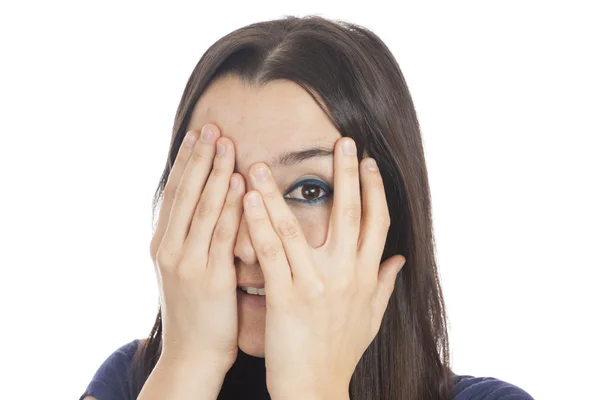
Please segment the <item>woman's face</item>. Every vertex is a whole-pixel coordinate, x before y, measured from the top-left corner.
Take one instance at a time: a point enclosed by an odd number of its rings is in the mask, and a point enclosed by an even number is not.
[[[190,122],[186,130],[199,130],[209,122],[220,127],[221,135],[232,140],[235,146],[235,171],[243,175],[246,183],[246,191],[254,189],[249,176],[249,169],[254,163],[265,162],[269,165],[282,194],[299,223],[309,244],[314,247],[322,246],[326,239],[333,197],[333,156],[321,156],[283,165],[275,165],[270,162],[286,153],[314,147],[333,149],[334,144],[341,136],[315,101],[302,87],[290,81],[277,81],[260,88],[243,84],[236,76],[225,76],[213,82],[205,91],[195,106]],[[266,309],[240,300],[241,295],[238,290],[238,344],[241,350],[252,356],[264,357],[265,317]],[[249,283],[253,286],[264,287],[264,277],[249,235],[243,215],[234,250],[234,259],[238,283]]]

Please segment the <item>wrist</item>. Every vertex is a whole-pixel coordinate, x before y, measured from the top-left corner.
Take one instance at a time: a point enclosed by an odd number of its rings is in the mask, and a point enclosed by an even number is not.
[[[159,361],[163,365],[183,371],[189,370],[192,371],[201,371],[215,377],[224,376],[229,370],[232,367],[233,363],[223,359],[222,357],[212,356],[208,354],[196,356],[192,356],[188,354],[184,355],[179,355],[167,352],[160,353]]]
[[[350,400],[349,393],[348,392],[336,395],[326,394],[319,394],[311,395],[301,394],[295,393],[287,395],[281,395],[276,397],[272,397],[273,400]]]
[[[209,399],[216,399],[221,389],[226,373],[212,365],[205,362],[200,363],[192,361],[191,359],[174,359],[161,356],[147,381],[144,386],[141,394],[144,394],[143,399],[183,398]]]
[[[285,392],[281,392],[277,394],[273,394],[269,391],[273,400],[348,400],[350,399],[348,387],[345,389],[329,388],[325,390],[309,390],[305,389],[299,390],[289,390]]]
[[[351,376],[349,377],[344,376],[340,373],[335,374],[323,371],[319,373],[314,372],[310,373],[299,373],[297,371],[288,371],[284,374],[278,373],[272,370],[267,370],[267,388],[272,400],[350,400],[349,392]],[[291,373],[295,372],[295,376]]]
[[[161,355],[157,363],[157,368],[160,364],[160,368],[170,370],[173,375],[178,375],[182,380],[188,377],[208,382],[213,382],[222,384],[226,374],[231,366],[217,359],[205,358],[200,359],[172,357]]]

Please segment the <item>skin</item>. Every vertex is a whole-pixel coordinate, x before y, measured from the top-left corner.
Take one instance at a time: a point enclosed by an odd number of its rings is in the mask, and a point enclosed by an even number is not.
[[[226,76],[213,82],[196,104],[187,130],[200,131],[205,124],[216,124],[221,132],[221,136],[230,139],[234,143],[236,171],[244,177],[247,192],[256,188],[250,177],[250,169],[253,164],[271,159],[274,155],[315,145],[331,148],[341,136],[310,95],[301,87],[290,81],[271,82],[264,87],[258,88],[245,85],[235,76]],[[312,159],[292,166],[273,166],[272,171],[273,177],[282,194],[295,183],[306,178],[323,181],[333,188],[333,157]],[[310,245],[315,248],[324,244],[327,235],[333,195],[327,200],[313,206],[287,201]],[[247,354],[258,357],[265,357],[265,334],[266,312],[238,305],[238,346]],[[239,282],[265,283],[264,276],[251,240],[246,219],[242,218],[234,249],[236,273]],[[312,197],[301,196],[303,188],[299,188],[286,196],[291,198],[306,200]],[[312,195],[319,198],[327,194],[322,192]]]
[[[177,398],[214,398],[225,374],[235,360],[238,346],[247,354],[265,358],[267,387],[272,398],[347,399],[350,379],[360,358],[377,333],[397,275],[406,260],[399,254],[379,264],[390,223],[383,182],[373,158],[358,160],[353,139],[341,137],[310,95],[295,83],[280,80],[261,87],[246,86],[233,75],[214,81],[195,106],[186,137],[169,176],[156,231],[151,243],[151,254],[158,273],[163,321],[163,348],[160,359],[140,394],[140,400],[162,398],[168,394]],[[266,310],[248,308],[239,300],[236,287],[242,284],[266,288]],[[325,156],[283,167],[274,161],[286,152],[303,150],[316,145],[328,152]],[[316,179],[306,187],[297,185],[306,178]],[[238,187],[227,185],[239,181]],[[263,180],[258,173],[263,168]]]
[[[260,87],[245,85],[235,76],[225,76],[211,83],[196,104],[166,186],[158,223],[150,248],[160,288],[163,323],[163,351],[139,396],[140,400],[166,399],[214,399],[218,394],[225,375],[236,359],[238,347],[247,354],[265,358],[268,391],[273,399],[349,399],[348,384],[359,359],[377,334],[398,273],[406,260],[398,254],[379,264],[390,223],[383,182],[373,158],[358,160],[353,139],[343,138],[311,96],[295,82],[279,80]],[[266,288],[266,310],[247,307],[237,297],[236,287],[243,283]],[[332,153],[288,166],[277,165],[270,161],[284,153],[318,146]],[[261,181],[256,174],[262,166],[266,175]],[[297,184],[310,177],[310,183]],[[238,181],[237,188],[228,184]],[[212,138],[204,135],[212,130]],[[324,197],[324,201],[309,201]]]

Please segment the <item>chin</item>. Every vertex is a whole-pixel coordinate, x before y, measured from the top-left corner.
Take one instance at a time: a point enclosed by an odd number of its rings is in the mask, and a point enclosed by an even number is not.
[[[250,329],[244,329],[244,326],[239,330],[238,341],[238,346],[245,354],[256,357],[263,358],[265,357],[264,332],[264,324],[262,329],[256,329],[256,327],[250,327]]]
[[[265,358],[265,336],[266,314],[264,310],[260,310],[244,307],[241,304],[238,310],[238,346],[241,351],[248,355],[256,357]]]

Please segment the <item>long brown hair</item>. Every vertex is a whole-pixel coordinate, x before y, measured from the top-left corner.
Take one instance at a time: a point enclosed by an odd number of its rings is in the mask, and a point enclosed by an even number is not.
[[[452,383],[445,307],[438,275],[432,225],[430,192],[419,124],[410,93],[398,64],[385,44],[370,30],[355,24],[315,16],[297,17],[288,16],[280,19],[251,24],[222,37],[207,50],[195,67],[186,85],[176,113],[168,158],[153,200],[153,219],[196,103],[211,81],[226,73],[233,73],[244,81],[259,85],[280,78],[297,83],[311,94],[342,135],[356,140],[359,160],[365,151],[379,162],[392,221],[381,262],[395,254],[405,255],[406,263],[400,272],[379,332],[360,360],[350,382],[350,399],[355,400],[379,400],[448,399]],[[160,356],[162,333],[160,306],[150,337],[141,342],[135,354],[132,371],[134,375],[132,391],[135,399]],[[321,104],[312,92],[320,95]]]

